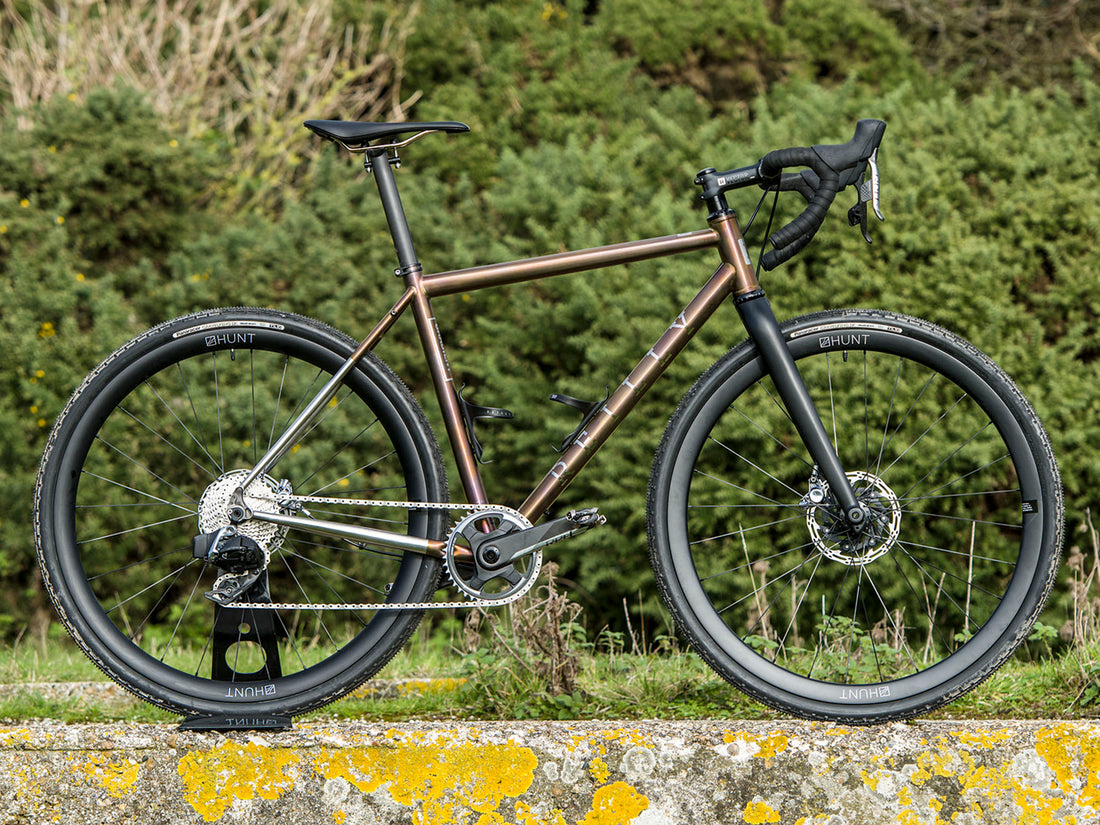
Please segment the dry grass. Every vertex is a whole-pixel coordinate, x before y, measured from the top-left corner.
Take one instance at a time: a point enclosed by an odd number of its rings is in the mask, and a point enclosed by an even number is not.
[[[334,19],[332,0],[271,0],[262,12],[253,0],[67,0],[54,3],[32,2],[30,11],[20,14],[14,0],[0,0],[0,107],[27,113],[37,104],[63,95],[80,97],[92,88],[122,83],[144,91],[156,112],[187,136],[215,134],[227,140],[233,150],[233,178],[240,180],[260,176],[234,198],[236,207],[251,205],[281,181],[287,181],[311,144],[300,122],[309,118],[401,120],[419,93],[402,96],[404,43],[419,7],[415,2],[377,27],[341,24]],[[20,127],[30,128],[30,114],[20,116]]]

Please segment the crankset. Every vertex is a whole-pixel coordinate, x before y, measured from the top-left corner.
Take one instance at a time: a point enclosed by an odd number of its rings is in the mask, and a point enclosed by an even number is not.
[[[388,507],[414,511],[437,510],[466,512],[450,533],[442,555],[450,581],[463,595],[465,601],[415,602],[320,603],[249,602],[236,600],[249,588],[246,580],[255,570],[229,575],[222,583],[220,599],[210,598],[224,608],[279,610],[338,610],[361,611],[423,610],[468,607],[499,607],[517,600],[531,589],[541,569],[541,548],[603,523],[607,520],[593,508],[571,512],[565,516],[535,527],[519,511],[499,505],[373,500],[295,495],[284,485],[270,492],[264,491],[253,497],[256,504],[309,513],[303,508],[311,503],[363,507]],[[205,536],[201,540],[208,554],[210,545],[218,547],[219,539]],[[196,557],[206,556],[196,548]]]
[[[527,592],[533,584],[541,568],[541,552],[536,549],[515,559],[504,559],[498,545],[502,538],[513,533],[520,533],[530,528],[531,524],[523,515],[505,508],[471,513],[459,521],[450,534],[444,554],[444,562],[452,584],[468,598],[485,600],[495,604],[505,604]]]

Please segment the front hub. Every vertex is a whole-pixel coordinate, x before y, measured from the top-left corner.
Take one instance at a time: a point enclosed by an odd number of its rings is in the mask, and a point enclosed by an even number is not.
[[[881,478],[864,471],[847,472],[847,477],[865,514],[863,521],[854,525],[843,513],[824,480],[815,475],[811,481],[810,492],[803,501],[807,526],[813,543],[817,550],[830,559],[851,566],[865,565],[885,555],[895,544],[900,533],[901,509],[897,496]]]

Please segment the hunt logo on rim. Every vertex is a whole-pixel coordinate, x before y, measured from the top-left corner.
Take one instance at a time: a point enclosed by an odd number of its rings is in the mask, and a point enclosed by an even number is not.
[[[250,699],[276,695],[276,686],[273,682],[260,685],[232,686],[228,688],[225,697],[231,699],[246,698]]]
[[[872,699],[878,699],[889,698],[891,694],[889,685],[880,685],[880,686],[868,688],[845,687],[841,689],[840,699],[847,701],[864,701]]]

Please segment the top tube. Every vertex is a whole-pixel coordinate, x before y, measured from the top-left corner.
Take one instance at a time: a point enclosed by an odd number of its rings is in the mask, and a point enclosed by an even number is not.
[[[718,234],[713,228],[686,233],[548,255],[504,263],[486,265],[425,276],[420,281],[426,294],[432,297],[512,284],[551,276],[581,272],[716,247],[720,242]]]

